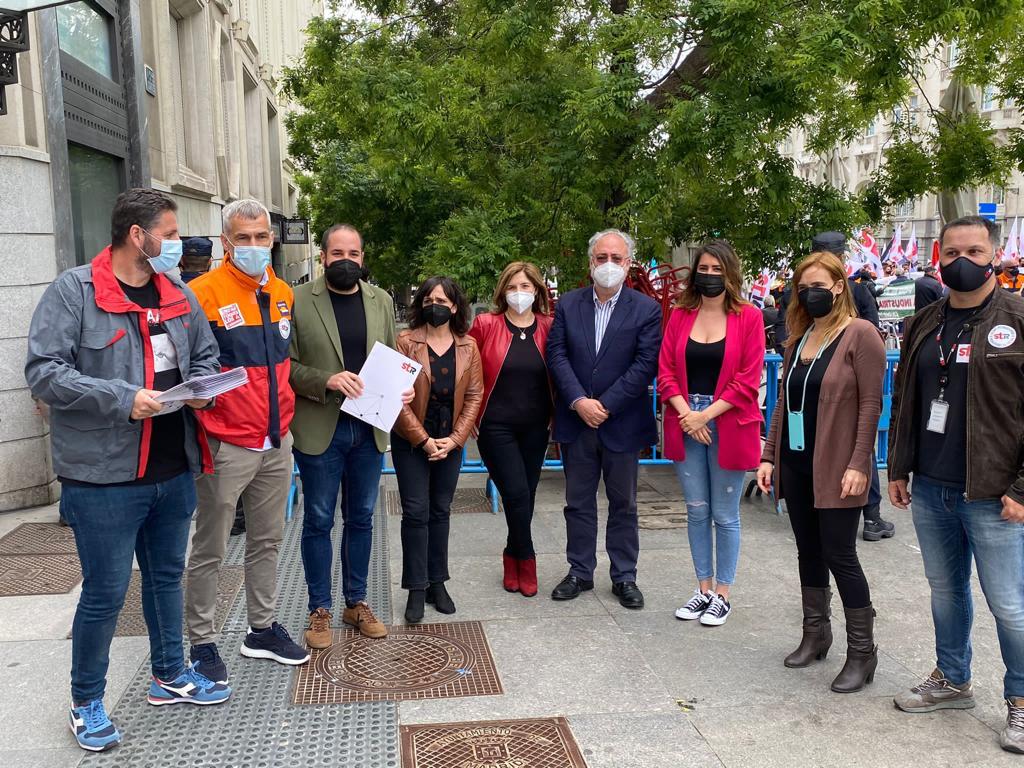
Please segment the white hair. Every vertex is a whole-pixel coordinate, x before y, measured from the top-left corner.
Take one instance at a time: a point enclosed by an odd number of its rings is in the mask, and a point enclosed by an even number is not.
[[[634,239],[627,233],[617,229],[612,228],[597,232],[589,239],[587,252],[589,259],[593,259],[594,249],[598,241],[604,237],[610,235],[615,235],[621,238],[627,246],[627,258],[632,261],[635,245]]]
[[[230,231],[231,222],[238,217],[247,220],[255,220],[265,216],[269,228],[271,221],[270,213],[264,205],[255,199],[239,199],[225,206],[222,210],[222,231],[226,233]]]

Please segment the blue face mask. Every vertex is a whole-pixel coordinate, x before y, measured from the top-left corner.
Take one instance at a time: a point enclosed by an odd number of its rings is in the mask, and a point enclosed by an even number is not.
[[[161,241],[159,256],[151,257],[146,256],[148,263],[155,273],[166,273],[176,268],[181,260],[183,251],[183,244],[181,240],[165,239]],[[152,233],[146,232],[152,237]]]
[[[231,261],[236,267],[249,276],[255,278],[260,278],[271,263],[271,248],[264,246],[234,246]]]

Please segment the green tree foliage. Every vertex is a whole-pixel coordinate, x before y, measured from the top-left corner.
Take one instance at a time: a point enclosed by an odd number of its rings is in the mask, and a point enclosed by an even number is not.
[[[751,271],[783,254],[800,253],[816,229],[848,229],[880,215],[886,206],[932,190],[999,181],[1024,157],[1024,139],[1015,134],[1007,146],[998,146],[989,127],[976,117],[937,120],[928,134],[902,128],[890,140],[887,165],[863,196],[801,179],[779,148],[795,126],[807,128],[812,152],[851,142],[874,117],[904,103],[931,56],[937,62],[948,39],[960,42],[958,73],[966,83],[996,83],[1002,97],[1024,97],[1022,0],[410,0],[360,0],[366,19],[325,18],[312,21],[304,59],[286,75],[286,90],[301,108],[287,118],[307,211],[318,228],[339,220],[361,227],[377,278],[397,286],[431,273],[452,273],[475,295],[486,295],[496,273],[511,259],[524,258],[558,270],[565,286],[583,276],[587,238],[598,229],[617,225],[636,233],[643,258],[664,257],[669,244],[723,235],[734,241]]]

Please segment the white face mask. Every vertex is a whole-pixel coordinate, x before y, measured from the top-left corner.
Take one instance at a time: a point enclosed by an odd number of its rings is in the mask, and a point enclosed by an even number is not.
[[[607,289],[612,289],[616,288],[624,282],[626,274],[625,270],[620,266],[610,261],[591,268],[591,275],[595,282],[601,287]]]
[[[506,293],[505,297],[508,305],[516,312],[520,314],[524,313],[533,306],[535,295],[533,292],[519,291],[511,291]]]

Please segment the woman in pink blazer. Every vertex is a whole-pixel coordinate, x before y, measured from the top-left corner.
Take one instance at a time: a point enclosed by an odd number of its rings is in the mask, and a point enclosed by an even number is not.
[[[687,505],[689,542],[698,584],[694,596],[675,613],[677,618],[714,626],[724,624],[731,610],[729,592],[735,578],[740,544],[739,506],[745,472],[757,466],[760,454],[761,415],[758,394],[765,349],[762,313],[742,298],[742,274],[739,259],[728,241],[714,240],[705,243],[696,254],[693,273],[666,326],[659,361],[658,385],[662,401],[666,403],[664,423],[664,455],[673,460]]]

